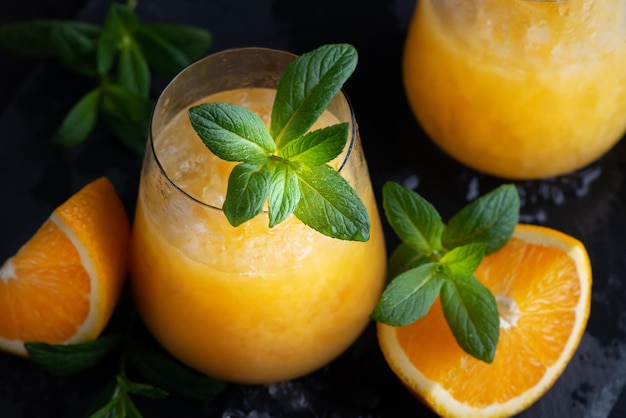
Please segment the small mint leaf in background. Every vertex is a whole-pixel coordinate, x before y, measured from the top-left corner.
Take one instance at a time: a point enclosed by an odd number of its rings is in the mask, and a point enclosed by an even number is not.
[[[120,16],[119,10],[124,7],[116,3],[112,3],[107,12],[104,23],[102,32],[99,38],[97,48],[97,66],[98,74],[103,75],[107,74],[113,67],[119,47],[125,34],[123,22]]]
[[[19,55],[31,58],[52,58],[57,56],[56,44],[52,37],[52,32],[56,26],[63,24],[63,21],[53,20],[31,20],[33,21],[20,22],[5,24],[0,26],[0,41],[3,47],[12,52]]]
[[[431,262],[429,258],[420,253],[414,248],[404,243],[400,243],[391,254],[388,261],[388,271],[387,276],[389,281],[403,272],[414,268],[426,263]]]
[[[285,147],[281,149],[281,156],[288,159],[292,162],[298,162],[306,165],[310,167],[327,163],[337,157],[343,150],[347,141],[349,125],[348,123],[340,123],[310,132],[288,143]]]
[[[205,103],[190,108],[188,112],[191,123],[200,138],[211,152],[220,158],[227,161],[243,162],[253,164],[262,164],[266,162],[269,156],[276,149],[274,141],[261,118],[253,112],[243,107],[226,103]]]
[[[402,242],[414,248],[428,257],[442,249],[441,238],[444,226],[439,214],[434,207],[417,193],[410,189],[393,182],[388,182],[383,185],[383,206],[388,222]]]
[[[164,398],[168,396],[168,392],[164,390],[154,386],[144,383],[131,381],[125,377],[118,375],[116,379],[119,386],[129,393],[146,397],[152,399],[160,399]]]
[[[118,414],[117,408],[120,401],[116,398],[113,399],[111,399],[99,409],[89,415],[88,418],[112,418],[125,417],[125,415]]]
[[[0,43],[7,49],[14,53],[31,58],[61,58],[59,48],[65,46],[58,43],[68,41],[79,48],[81,53],[88,53],[95,47],[97,39],[102,31],[101,26],[85,22],[43,19],[7,24],[0,26]],[[54,31],[62,36],[53,36]]]
[[[121,142],[136,155],[140,156],[144,156],[146,139],[149,131],[149,123],[151,114],[154,107],[154,101],[132,93],[121,86],[113,84],[106,84],[102,86],[101,113],[110,128]]]
[[[96,39],[94,33],[99,35],[100,29],[93,33],[89,26],[85,27],[74,22],[65,22],[53,26],[50,33],[51,41],[55,47],[55,57],[67,68],[76,72],[90,76],[94,76],[98,73],[95,64],[97,45]]]
[[[223,204],[222,209],[227,219],[232,226],[237,226],[251,219],[262,212],[266,200],[269,192],[270,171],[250,164],[243,163],[234,167],[229,177],[227,193]]]
[[[99,104],[101,93],[100,89],[96,88],[88,93],[76,103],[65,117],[52,140],[53,144],[64,147],[71,147],[77,145],[85,140],[92,131],[97,121],[99,112]]]
[[[120,390],[116,397],[111,402],[111,406],[105,406],[104,410],[91,416],[90,418],[142,418],[142,416],[132,401],[128,393],[124,390]]]
[[[227,386],[224,382],[202,375],[188,368],[173,358],[159,347],[154,347],[135,342],[129,351],[129,359],[130,363],[148,383],[169,392],[178,394],[187,398],[203,402],[213,401]]]
[[[451,275],[456,276],[472,276],[484,257],[486,245],[483,243],[473,243],[454,248],[445,254],[444,254],[439,263],[449,269]]]
[[[285,163],[277,163],[273,165],[272,173],[269,184],[268,206],[269,224],[270,228],[275,226],[284,220],[294,212],[300,198],[300,192],[298,184],[298,178],[295,172],[289,168]]]
[[[122,4],[113,2],[110,7],[115,9],[115,12],[120,23],[123,29],[124,35],[132,35],[137,29],[140,25],[139,19],[134,12],[134,6],[128,4]]]
[[[154,399],[159,399],[169,395],[166,391],[148,384],[132,382],[123,375],[117,374],[115,378],[114,382],[109,383],[105,389],[98,397],[95,403],[90,409],[89,414],[89,418],[141,418],[142,416],[131,399],[131,394],[138,395]]]
[[[85,415],[90,418],[103,417],[115,417],[115,415],[106,415],[115,408],[117,401],[116,395],[120,392],[115,379],[108,380],[103,390],[99,392],[88,408]]]
[[[28,352],[30,360],[41,367],[56,375],[64,375],[79,372],[95,366],[101,362],[107,355],[121,346],[122,338],[120,334],[106,334],[92,341],[77,344],[57,345],[36,342],[24,343]]]
[[[109,73],[114,63],[118,53],[123,44],[127,42],[139,25],[139,21],[133,11],[128,6],[113,2],[110,6],[105,17],[103,28],[101,35],[98,42],[97,53],[97,65],[98,73],[102,75]]]
[[[485,252],[488,254],[502,247],[509,239],[519,221],[520,202],[519,195],[515,186],[510,184],[500,186],[492,191],[478,198],[463,208],[449,220],[443,234],[443,243],[448,249],[474,242],[484,242],[487,246]]]
[[[354,189],[349,184],[336,170],[329,166],[324,164],[302,170],[297,172],[301,196],[298,204],[294,212],[295,216],[305,224],[319,232],[330,237],[346,240],[365,241],[369,240],[370,226],[370,220],[365,206]]]
[[[306,133],[323,112],[356,68],[358,57],[357,50],[350,44],[335,44],[322,46],[301,55],[288,66],[280,80],[272,110],[270,132],[279,149],[283,147],[288,143]]]
[[[167,78],[173,78],[180,71],[206,54],[212,42],[212,37],[210,33],[202,29],[181,25],[158,23],[148,23],[139,25],[134,35],[150,66],[154,68],[156,72]]]
[[[127,37],[122,44],[120,48],[118,63],[118,78],[119,84],[126,88],[130,92],[146,98],[148,97],[151,81],[151,76],[148,64],[137,44],[132,38]]]
[[[206,53],[211,41],[211,34],[201,29],[188,26],[156,23],[142,25],[133,10],[137,2],[132,0],[123,4],[112,2],[107,12],[102,26],[81,21],[47,20],[43,19],[0,25],[0,44],[13,53],[32,58],[54,58],[70,70],[92,77],[99,77],[103,98],[100,110],[101,114],[117,138],[136,155],[143,156],[150,118],[154,104],[148,97],[151,80],[150,65],[158,72],[165,72],[171,77]],[[70,132],[71,125],[60,127],[55,142],[69,146],[83,142],[87,128],[91,124],[90,120],[78,121],[81,125],[77,132]],[[75,110],[76,114],[91,115],[84,104],[78,104]]]
[[[441,302],[445,318],[457,342],[462,349],[471,355],[487,363],[491,363],[494,357],[499,335],[499,315],[495,299],[489,290],[473,276],[456,276],[450,280],[446,280],[441,289]]]
[[[375,308],[370,316],[373,320],[393,326],[404,326],[412,323],[427,314],[439,293],[444,280],[437,276],[436,263],[427,263],[406,271],[395,278],[388,284]]]
[[[143,418],[143,417],[134,404],[129,396],[125,396],[121,397],[117,407],[117,411],[112,418]]]

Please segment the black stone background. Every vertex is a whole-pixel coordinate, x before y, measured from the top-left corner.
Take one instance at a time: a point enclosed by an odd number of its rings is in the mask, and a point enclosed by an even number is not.
[[[215,38],[209,53],[232,47],[259,46],[287,49],[297,54],[327,42],[353,42],[361,57],[356,71],[345,87],[355,110],[373,182],[379,197],[382,184],[390,179],[413,187],[438,208],[445,220],[469,200],[506,181],[469,170],[440,152],[426,137],[408,108],[402,87],[400,69],[402,45],[416,0],[319,0],[312,3],[282,0],[139,0],[136,10],[141,20],[189,24],[210,30]],[[517,184],[523,199],[522,220],[554,227],[583,240],[589,252],[595,274],[590,322],[574,358],[551,390],[519,417],[626,417],[626,216],[626,144],[623,140],[607,156],[573,176]],[[110,177],[132,216],[141,161],[118,145],[101,125],[85,144],[69,150],[54,149],[48,141],[67,110],[91,85],[89,80],[77,78],[55,63],[23,59],[0,49],[0,260],[8,258],[27,240],[56,207],[86,183],[103,175]],[[136,400],[144,417],[346,417],[428,417],[434,415],[411,396],[388,369],[378,348],[372,325],[352,347],[332,364],[302,379],[269,386],[232,386],[212,404],[192,402],[174,395],[164,400]],[[0,418],[83,417],[111,374],[111,364],[69,377],[55,377],[23,360],[0,352]],[[0,2],[0,24],[35,18],[77,18],[101,24],[108,0],[21,0],[17,2]],[[385,223],[390,250],[397,242]],[[167,80],[157,80],[153,93],[157,94]]]

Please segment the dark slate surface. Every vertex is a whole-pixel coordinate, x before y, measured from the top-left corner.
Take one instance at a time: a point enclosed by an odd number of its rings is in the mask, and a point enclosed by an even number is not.
[[[319,0],[311,4],[282,0],[140,0],[137,10],[141,20],[191,24],[211,31],[215,38],[210,52],[232,47],[259,46],[287,49],[297,54],[328,42],[352,42],[360,52],[359,68],[345,87],[356,113],[375,188],[378,192],[386,180],[394,180],[414,187],[440,210],[445,220],[468,200],[505,181],[468,170],[447,157],[430,143],[411,114],[405,100],[400,77],[401,48],[415,0]],[[552,390],[519,416],[528,418],[579,417],[626,417],[626,181],[626,141],[622,141],[605,158],[573,176],[518,184],[523,199],[522,220],[554,227],[583,240],[589,252],[595,274],[590,322],[577,353]],[[9,257],[28,239],[56,206],[89,181],[106,174],[113,182],[132,215],[141,161],[111,140],[111,135],[101,126],[84,146],[62,151],[49,146],[49,139],[66,111],[90,86],[89,81],[77,79],[56,64],[25,60],[0,51],[0,261]],[[137,402],[144,417],[367,417],[433,416],[401,386],[386,365],[378,349],[373,327],[369,327],[352,348],[329,366],[305,378],[270,386],[232,386],[213,404],[198,403],[173,396],[165,400]],[[0,353],[0,416],[8,418],[83,417],[108,377],[111,364],[70,377],[53,377],[24,360]],[[39,17],[76,18],[101,23],[107,0],[76,0],[57,2],[50,0],[24,0],[0,4],[0,23]],[[390,248],[396,243],[387,227]]]

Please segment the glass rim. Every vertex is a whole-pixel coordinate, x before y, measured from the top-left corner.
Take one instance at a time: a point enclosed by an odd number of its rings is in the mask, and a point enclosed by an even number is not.
[[[167,90],[185,73],[193,67],[200,64],[206,60],[221,55],[244,51],[265,51],[273,53],[287,54],[297,58],[297,55],[287,51],[263,47],[241,47],[222,50],[206,56],[190,64],[174,76],[160,93],[152,112],[149,125],[149,133],[148,138],[149,146],[146,151],[151,153],[159,170],[164,176],[172,187],[189,198],[201,205],[208,208],[223,211],[222,207],[215,206],[200,199],[191,194],[179,186],[175,180],[171,178],[167,171],[161,162],[155,148],[153,129],[153,121],[158,107]],[[344,99],[349,112],[351,128],[347,142],[347,150],[337,170],[340,174],[344,169],[352,154],[356,139],[357,129],[354,109],[348,97],[343,88],[333,98],[331,102],[335,100],[339,97]],[[263,213],[267,212],[266,208]]]

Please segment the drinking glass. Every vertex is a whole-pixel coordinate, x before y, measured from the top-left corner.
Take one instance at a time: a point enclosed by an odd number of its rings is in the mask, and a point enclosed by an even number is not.
[[[617,143],[626,129],[626,2],[622,0],[567,0],[563,1],[491,0],[419,0],[409,26],[403,56],[403,76],[406,94],[412,109],[424,130],[437,145],[454,158],[472,168],[492,175],[514,179],[535,179],[561,175],[584,167],[598,159]]]
[[[226,381],[255,384],[289,380],[305,375],[329,363],[343,352],[357,339],[369,322],[369,315],[381,294],[385,278],[386,254],[381,222],[352,108],[343,92],[338,93],[318,122],[319,127],[330,123],[349,122],[351,134],[343,154],[332,163],[357,192],[367,207],[371,223],[370,239],[365,243],[330,238],[306,226],[293,216],[273,228],[268,228],[268,215],[264,213],[237,227],[230,226],[221,208],[232,163],[220,160],[209,151],[192,128],[186,112],[191,105],[212,101],[228,102],[245,106],[256,112],[268,123],[275,90],[282,73],[295,56],[286,52],[261,48],[244,48],[219,52],[200,60],[181,72],[165,89],[156,104],[142,168],[132,238],[131,285],[138,312],[148,328],[163,347],[182,362],[203,373]]]

